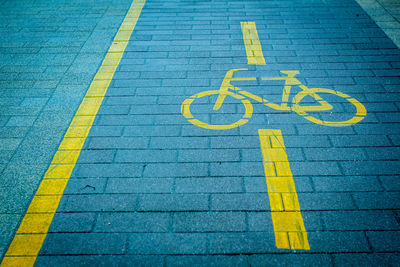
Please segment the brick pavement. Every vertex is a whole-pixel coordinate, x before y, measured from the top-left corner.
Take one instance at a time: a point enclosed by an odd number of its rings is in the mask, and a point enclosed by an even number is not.
[[[400,51],[354,1],[202,1],[192,2],[147,0],[144,8],[70,179],[37,260],[37,265],[129,265],[136,264],[163,265],[274,265],[283,263],[289,265],[395,265],[399,257],[399,125],[398,115]],[[37,34],[24,34],[24,21],[17,20],[23,7],[11,7],[21,42],[1,41],[14,49],[5,49],[1,72],[8,73],[10,61],[19,67],[3,77],[2,101],[8,105],[2,112],[4,122],[2,190],[3,205],[2,241],[4,253],[66,129],[130,4],[126,0],[123,6],[105,2],[98,10],[77,5],[78,21],[67,9],[53,32],[42,31],[47,41],[38,40],[41,46],[54,40],[66,47],[40,47],[37,51],[28,45]],[[336,89],[359,100],[368,110],[363,122],[348,127],[330,127],[313,124],[294,113],[277,111],[255,103],[252,118],[244,126],[223,131],[203,129],[190,124],[181,114],[181,104],[188,97],[202,91],[218,89],[226,72],[234,68],[250,68],[243,76],[280,76],[279,70],[300,70],[298,78],[306,86]],[[281,129],[311,249],[294,251],[276,248],[258,129]],[[243,20],[255,22],[267,65],[248,65],[240,24]],[[211,112],[206,102],[192,109],[202,120],[215,124],[236,121],[243,106],[236,102],[228,100],[217,114]],[[279,100],[283,81],[237,81],[235,85],[272,100]],[[318,114],[320,119],[345,119],[355,109],[337,96],[323,95],[335,108],[335,113]],[[74,27],[89,26],[79,41],[79,32],[58,36],[57,31],[69,23]],[[51,16],[55,12],[39,6],[29,16]],[[50,60],[49,66],[31,68],[21,61],[33,62]],[[31,55],[18,56],[14,50],[20,51],[17,45],[29,48]],[[46,78],[46,69],[57,70],[57,74]],[[7,19],[3,31],[11,31],[12,25]],[[67,45],[72,35],[79,44]],[[103,44],[97,43],[104,36],[110,36]],[[59,57],[69,63],[53,63]]]

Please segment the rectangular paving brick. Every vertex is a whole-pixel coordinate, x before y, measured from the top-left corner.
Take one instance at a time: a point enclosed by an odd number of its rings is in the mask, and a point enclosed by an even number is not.
[[[131,149],[129,150],[118,150],[115,157],[115,162],[171,162],[175,162],[177,157],[177,152],[172,150],[155,150],[157,149],[149,150],[135,150]]]
[[[137,207],[137,195],[117,194],[103,194],[99,195],[70,195],[65,199],[61,201],[59,210],[66,212],[79,212],[102,211],[116,212],[119,211],[135,211]]]
[[[142,195],[139,198],[138,210],[141,211],[202,211],[209,210],[209,199],[208,195],[204,194],[148,194]]]
[[[150,148],[159,149],[166,149],[193,148],[207,148],[208,146],[208,141],[206,138],[196,137],[186,137],[188,138],[182,137],[153,137],[150,141]]]
[[[65,196],[66,195],[71,194],[100,194],[105,192],[106,183],[107,181],[106,179],[98,178],[83,178],[75,179],[73,178],[68,181],[68,185],[64,191]]]
[[[245,253],[249,253],[253,254],[256,253],[277,252],[278,250],[273,246],[274,242],[274,234],[270,232],[262,232],[254,233],[246,232],[244,233],[214,233],[209,235],[209,247],[210,253],[217,254],[228,254]]]
[[[116,177],[120,178],[141,177],[143,170],[143,165],[139,164],[117,164],[80,164],[75,174],[72,175],[75,177],[80,177],[84,178],[89,177],[103,177],[101,178]]]
[[[362,265],[375,264],[390,265],[394,262],[398,262],[399,255],[394,253],[374,253],[370,254],[366,253],[360,253],[358,254],[351,254],[351,262],[355,264],[356,265]],[[340,265],[347,264],[349,261],[348,254],[337,254],[332,256],[335,264]]]
[[[176,178],[174,183],[175,191],[178,193],[233,193],[237,192],[238,193],[243,192],[243,182],[241,178],[237,177],[216,177],[210,178],[199,177],[195,178]]]
[[[326,230],[331,231],[344,231],[353,230],[357,231],[364,230],[398,230],[399,226],[397,222],[394,214],[390,211],[325,211],[321,212],[324,223]]]
[[[205,234],[187,233],[167,233],[163,234],[133,234],[129,235],[129,246],[127,252],[129,254],[202,254],[206,253],[207,249],[207,238]]]
[[[396,192],[359,192],[353,194],[354,199],[356,204],[359,209],[398,209],[400,205],[398,199],[399,201],[399,194]]]
[[[171,193],[173,189],[173,178],[110,178],[108,180],[105,192],[113,194],[114,193],[130,194],[135,193]]]
[[[146,165],[143,173],[143,177],[149,178],[160,177],[189,177],[204,176],[208,176],[208,163],[165,163],[153,164],[151,163]]]
[[[74,255],[52,256],[45,256],[39,255],[36,261],[38,265],[45,265],[58,266],[62,265],[66,263],[73,265],[77,265],[81,264],[88,265],[95,265],[99,264],[110,265],[114,264],[121,265],[130,265],[134,266],[145,262],[149,264],[160,266],[164,263],[164,256],[160,256],[136,255]]]
[[[114,160],[115,150],[82,150],[79,156],[78,163],[110,163]]]
[[[150,138],[139,138],[123,137],[119,138],[113,137],[93,137],[92,139],[91,137],[88,147],[90,149],[123,149],[144,149],[148,147],[149,139]]]
[[[298,193],[299,203],[300,201],[301,210],[342,210],[355,209],[356,207],[349,193]]]
[[[246,230],[246,222],[245,213],[241,212],[198,212],[192,212],[182,213],[178,212],[173,214],[173,231],[176,232],[240,232]]]
[[[242,194],[213,194],[211,197],[211,206],[212,210],[225,211],[234,210],[241,211],[250,210],[248,211],[263,210],[269,210],[269,202],[267,194],[257,193],[244,193]]]
[[[117,235],[96,233],[89,233],[85,234],[79,233],[65,233],[61,234],[51,233],[53,234],[48,234],[43,247],[41,251],[41,255],[58,255],[62,254],[66,255],[77,254],[114,254],[125,254],[127,236],[122,234]]]
[[[49,230],[50,233],[86,233],[91,232],[95,223],[95,219],[96,217],[94,213],[57,213],[53,219],[51,226]]]
[[[368,192],[373,191],[382,191],[383,189],[376,176],[319,176],[315,177],[311,177],[316,191],[331,192],[345,192],[366,191]]]
[[[388,251],[393,252],[397,252],[400,250],[399,233],[398,231],[369,231],[371,232],[367,232],[367,236],[372,246],[373,250],[374,251],[381,252]]]
[[[240,161],[240,155],[239,150],[235,149],[192,149],[186,149],[184,150],[180,150],[178,156],[178,162],[229,162]]]
[[[320,160],[329,161],[348,160],[352,160],[356,159],[359,160],[364,160],[367,158],[363,150],[359,148],[305,148],[303,150],[308,160]]]
[[[360,252],[371,252],[368,242],[363,232],[347,231],[342,231],[340,232],[309,232],[308,235],[309,242],[314,251],[323,253],[330,252],[336,252],[334,253],[343,252],[353,252],[351,253]]]
[[[167,232],[169,229],[170,219],[170,215],[167,213],[159,213],[153,212],[149,213],[145,212],[141,212],[137,213],[102,213],[97,217],[96,224],[94,227],[94,232],[111,233],[126,233],[149,232]]]
[[[223,266],[248,266],[247,257],[246,255],[212,255],[208,256],[192,255],[185,255],[181,256],[166,256],[166,266],[187,266],[200,265]]]

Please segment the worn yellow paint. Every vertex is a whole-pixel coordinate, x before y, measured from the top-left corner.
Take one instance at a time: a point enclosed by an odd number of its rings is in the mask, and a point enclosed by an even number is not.
[[[36,213],[55,213],[56,211],[61,198],[61,195],[49,196],[41,196],[35,195],[31,202],[31,203],[27,211],[27,214]]]
[[[44,213],[40,213],[36,214],[26,214],[23,219],[21,223],[17,232],[19,234],[36,234],[40,233],[42,234],[46,234],[48,230],[51,223],[53,217],[52,213],[42,214]]]
[[[72,172],[75,165],[73,164],[69,164],[61,165],[51,164],[46,173],[45,174],[44,178],[69,178]]]
[[[38,189],[33,199],[0,266],[33,266],[44,241],[51,223],[71,174],[103,100],[115,72],[121,60],[126,47],[146,1],[144,0],[134,0],[107,53],[72,121]]]
[[[259,135],[266,180],[270,202],[271,214],[275,235],[276,247],[283,249],[296,249],[309,250],[310,248],[308,241],[307,234],[301,214],[298,198],[293,178],[287,156],[282,134],[280,130],[259,129]]]
[[[1,266],[11,266],[15,267],[24,266],[33,266],[36,260],[36,256],[21,256],[23,257],[17,256],[8,256],[4,258],[1,264]]]
[[[66,186],[68,182],[68,179],[43,179],[36,193],[36,195],[42,195],[40,196],[51,195],[62,195]]]
[[[6,254],[5,259],[9,256],[35,256],[37,255],[46,236],[46,234],[16,234]],[[15,266],[11,264],[10,266]],[[2,261],[2,265],[3,267],[3,263]],[[8,262],[11,263],[13,262]]]
[[[243,35],[244,44],[245,44],[246,51],[248,62],[248,64],[255,65],[266,65],[265,59],[263,55],[261,44],[258,36],[255,22],[241,22],[241,27]]]

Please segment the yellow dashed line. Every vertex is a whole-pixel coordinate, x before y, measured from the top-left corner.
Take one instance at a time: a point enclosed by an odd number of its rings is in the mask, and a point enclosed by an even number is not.
[[[33,266],[44,241],[62,196],[80,153],[84,143],[87,137],[115,72],[119,64],[141,12],[146,0],[134,0],[115,37],[113,42],[106,55],[71,123],[33,199],[0,266]]]
[[[241,27],[243,35],[243,38],[246,50],[247,57],[248,61],[248,64],[253,65],[266,65],[258,35],[255,22],[241,22]]]
[[[310,248],[308,241],[307,234],[301,214],[295,185],[287,156],[282,134],[280,130],[259,129],[259,134],[266,180],[270,202],[272,220],[275,234],[275,239],[277,248],[286,249],[296,249],[309,250]]]

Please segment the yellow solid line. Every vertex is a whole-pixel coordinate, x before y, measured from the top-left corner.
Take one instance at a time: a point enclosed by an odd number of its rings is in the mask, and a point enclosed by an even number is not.
[[[263,55],[261,44],[258,36],[255,22],[241,22],[241,27],[248,61],[248,64],[257,65],[266,65],[265,59]]]
[[[280,130],[264,129],[258,129],[259,135],[266,180],[270,202],[271,214],[275,235],[275,240],[277,248],[286,249],[298,249],[309,250],[310,248],[308,241],[307,234],[301,214],[296,189],[287,156],[282,134]]]
[[[122,57],[146,0],[134,0],[111,45],[105,57],[71,123],[33,199],[0,266],[33,266],[44,241],[68,181],[78,159],[80,152],[92,126],[94,120],[101,105],[110,83]]]

